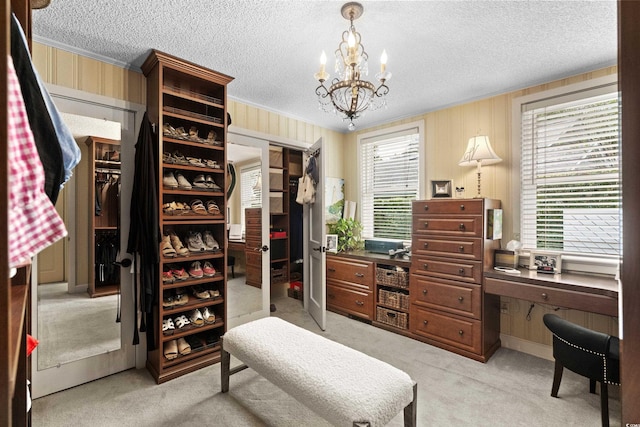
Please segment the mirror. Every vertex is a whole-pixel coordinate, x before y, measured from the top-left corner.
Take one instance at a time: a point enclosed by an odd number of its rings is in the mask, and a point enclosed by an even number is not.
[[[57,201],[56,208],[66,224],[68,236],[40,253],[37,258],[37,338],[39,342],[37,354],[37,368],[42,370],[121,349],[121,323],[116,321],[120,304],[120,268],[114,264],[119,246],[120,211],[119,206],[120,176],[119,141],[121,133],[121,123],[63,113],[65,121],[74,135],[83,155],[81,161],[76,167],[71,178],[65,185]],[[113,144],[92,143],[88,145],[87,128],[94,135],[107,137]]]
[[[263,292],[261,288],[249,285],[246,280],[246,264],[244,232],[243,198],[241,194],[245,193],[245,205],[250,202],[252,207],[261,207],[261,199],[260,182],[257,181],[260,176],[261,161],[261,149],[253,146],[244,145],[238,142],[228,142],[227,147],[227,161],[233,165],[235,172],[235,186],[228,199],[228,228],[229,234],[227,288],[227,319],[230,324],[236,324],[237,319],[263,310]],[[247,194],[253,195],[252,200],[247,200]]]

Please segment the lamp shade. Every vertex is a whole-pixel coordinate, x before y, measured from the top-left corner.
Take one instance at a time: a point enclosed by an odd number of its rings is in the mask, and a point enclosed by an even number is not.
[[[493,151],[488,136],[475,136],[469,139],[467,148],[458,164],[461,166],[476,166],[480,161],[482,165],[487,165],[497,163],[503,160]]]

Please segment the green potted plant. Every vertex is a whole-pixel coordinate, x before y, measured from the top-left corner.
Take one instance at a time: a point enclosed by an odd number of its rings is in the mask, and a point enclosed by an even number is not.
[[[364,242],[361,238],[361,234],[363,227],[361,223],[354,219],[348,219],[341,218],[337,222],[330,224],[329,233],[338,235],[338,243],[337,248],[338,252],[357,250],[364,248]]]

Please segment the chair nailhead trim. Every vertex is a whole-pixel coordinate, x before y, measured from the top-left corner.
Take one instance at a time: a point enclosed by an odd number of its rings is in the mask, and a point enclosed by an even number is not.
[[[553,334],[557,339],[570,346],[578,349],[585,352],[593,354],[597,356],[602,357],[604,370],[604,382],[608,384],[617,385],[621,385],[618,383],[607,380],[607,359],[605,354],[592,351],[588,349],[583,348],[572,343],[560,337],[555,334]]]

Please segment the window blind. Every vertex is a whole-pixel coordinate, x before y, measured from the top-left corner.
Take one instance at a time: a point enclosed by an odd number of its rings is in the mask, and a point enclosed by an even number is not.
[[[245,215],[244,214],[246,208],[250,208],[261,207],[262,202],[261,173],[261,167],[259,163],[255,165],[247,166],[241,168],[240,178],[241,194],[241,221],[243,233],[244,236]]]
[[[417,127],[408,130],[371,138],[366,138],[361,141],[361,192],[361,217],[363,228],[363,237],[391,238],[406,240],[411,240],[411,217],[412,201],[418,198],[419,184],[419,135]]]
[[[521,240],[526,248],[546,249],[586,255],[619,255],[621,246],[621,195],[618,94],[611,87],[602,94],[584,93],[582,97],[572,94],[570,98],[550,99],[530,105],[524,105],[522,115],[521,190]]]

